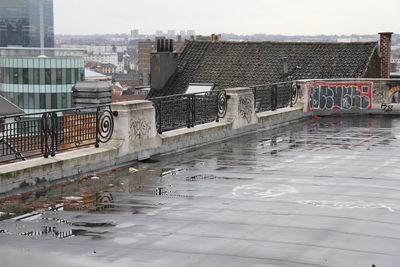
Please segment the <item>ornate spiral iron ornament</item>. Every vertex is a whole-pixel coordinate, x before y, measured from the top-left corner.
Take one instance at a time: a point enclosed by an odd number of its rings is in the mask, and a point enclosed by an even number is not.
[[[113,133],[114,127],[114,120],[112,111],[108,109],[106,109],[98,111],[97,119],[98,121],[98,141],[102,143],[104,143],[108,142],[111,138]]]
[[[295,82],[292,84],[291,93],[290,102],[290,106],[294,106],[297,102],[298,101],[299,93],[298,88],[296,83]]]
[[[226,114],[227,110],[227,104],[228,100],[227,96],[226,91],[220,91],[218,94],[218,118],[224,118]]]

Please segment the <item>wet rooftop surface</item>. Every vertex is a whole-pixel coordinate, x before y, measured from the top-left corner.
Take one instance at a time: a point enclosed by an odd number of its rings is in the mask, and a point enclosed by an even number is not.
[[[0,221],[0,252],[1,266],[43,266],[48,263],[52,266],[373,266],[399,266],[400,257],[400,119],[391,117],[342,117],[338,118],[322,118],[273,131],[259,132],[184,153],[160,157],[153,161],[111,170],[79,181],[67,181],[60,185],[47,188],[12,199],[2,200],[0,212],[9,212],[16,207],[36,207],[36,211],[27,216]]]

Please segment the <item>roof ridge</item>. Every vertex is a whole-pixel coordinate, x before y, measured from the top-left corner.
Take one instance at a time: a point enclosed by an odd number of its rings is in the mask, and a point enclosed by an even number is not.
[[[290,45],[297,44],[307,44],[311,45],[316,44],[325,44],[329,45],[342,44],[347,44],[345,45],[352,44],[376,44],[379,42],[377,41],[372,41],[366,42],[368,41],[362,42],[289,42],[269,41],[220,41],[216,42],[212,41],[192,40],[187,41],[190,43],[203,43],[218,44],[222,43],[237,44],[264,44],[268,43],[275,44],[292,44]]]

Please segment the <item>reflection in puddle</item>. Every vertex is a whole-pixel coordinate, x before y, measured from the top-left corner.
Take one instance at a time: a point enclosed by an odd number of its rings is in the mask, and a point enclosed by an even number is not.
[[[127,193],[130,194],[137,192],[144,183],[149,183],[154,188],[151,184],[155,182],[152,178],[160,177],[164,169],[144,169],[134,173],[129,173],[129,167],[114,169],[107,172],[88,175],[79,179],[61,181],[56,184],[50,184],[33,191],[18,194],[0,199],[0,220],[11,218],[34,211],[43,211],[51,209],[58,205],[62,205],[63,209],[68,211],[87,210],[94,212],[97,211],[104,211],[107,209],[114,209],[115,203],[115,194]],[[91,179],[94,177],[98,177],[98,179]]]
[[[132,227],[138,225],[133,223],[127,222],[125,223],[123,223],[115,226],[115,228],[120,229]]]
[[[389,211],[390,212],[395,212],[395,210],[392,205],[390,206],[386,204],[374,203],[368,203],[361,201],[351,202],[331,201],[321,200],[323,201],[315,200],[302,200],[304,201],[299,201],[296,203],[310,205],[317,207],[325,207],[339,209],[385,209]]]
[[[185,178],[185,181],[193,181],[208,180],[212,180],[217,178],[217,176],[208,174],[199,174],[201,175],[197,175],[188,177]]]
[[[141,239],[145,237],[146,237],[146,235],[139,233],[135,234],[128,235],[130,236],[128,237],[117,237],[113,239],[113,241],[119,244],[125,245],[135,243],[139,241]]]
[[[293,194],[298,193],[298,190],[292,186],[286,185],[281,185],[268,189],[264,187],[260,186],[262,185],[258,183],[254,184],[252,184],[240,186],[237,187],[232,190],[232,194],[237,197],[245,197],[268,198],[273,198],[278,197],[289,194]]]

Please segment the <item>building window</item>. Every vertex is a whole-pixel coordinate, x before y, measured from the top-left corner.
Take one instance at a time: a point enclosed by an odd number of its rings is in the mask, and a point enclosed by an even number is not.
[[[18,84],[19,77],[18,68],[13,68],[12,71],[12,76],[13,78],[12,77],[13,84]]]
[[[51,69],[47,68],[45,70],[45,84],[51,84]]]
[[[80,80],[79,76],[80,78],[80,73],[79,69],[76,68],[74,69],[75,73],[75,79],[73,83],[75,84],[76,82]]]
[[[72,84],[71,80],[72,81],[71,75],[72,73],[71,74],[71,70],[72,69],[68,68],[66,70],[66,83],[68,84]]]
[[[57,93],[51,93],[51,109],[57,109]]]
[[[22,69],[23,75],[23,79],[22,83],[25,84],[29,84],[29,70],[28,68],[24,68]]]
[[[62,69],[56,69],[56,84],[62,84]]]
[[[37,85],[40,84],[40,70],[35,68],[33,70],[33,84]]]
[[[39,108],[42,109],[46,109],[46,94],[40,94],[40,104]]]
[[[58,69],[48,68],[45,69],[41,68],[0,68],[0,83],[11,84],[32,84],[36,85],[43,84],[49,85],[62,84],[75,84],[76,82],[84,79],[84,69],[80,68],[56,68]]]

